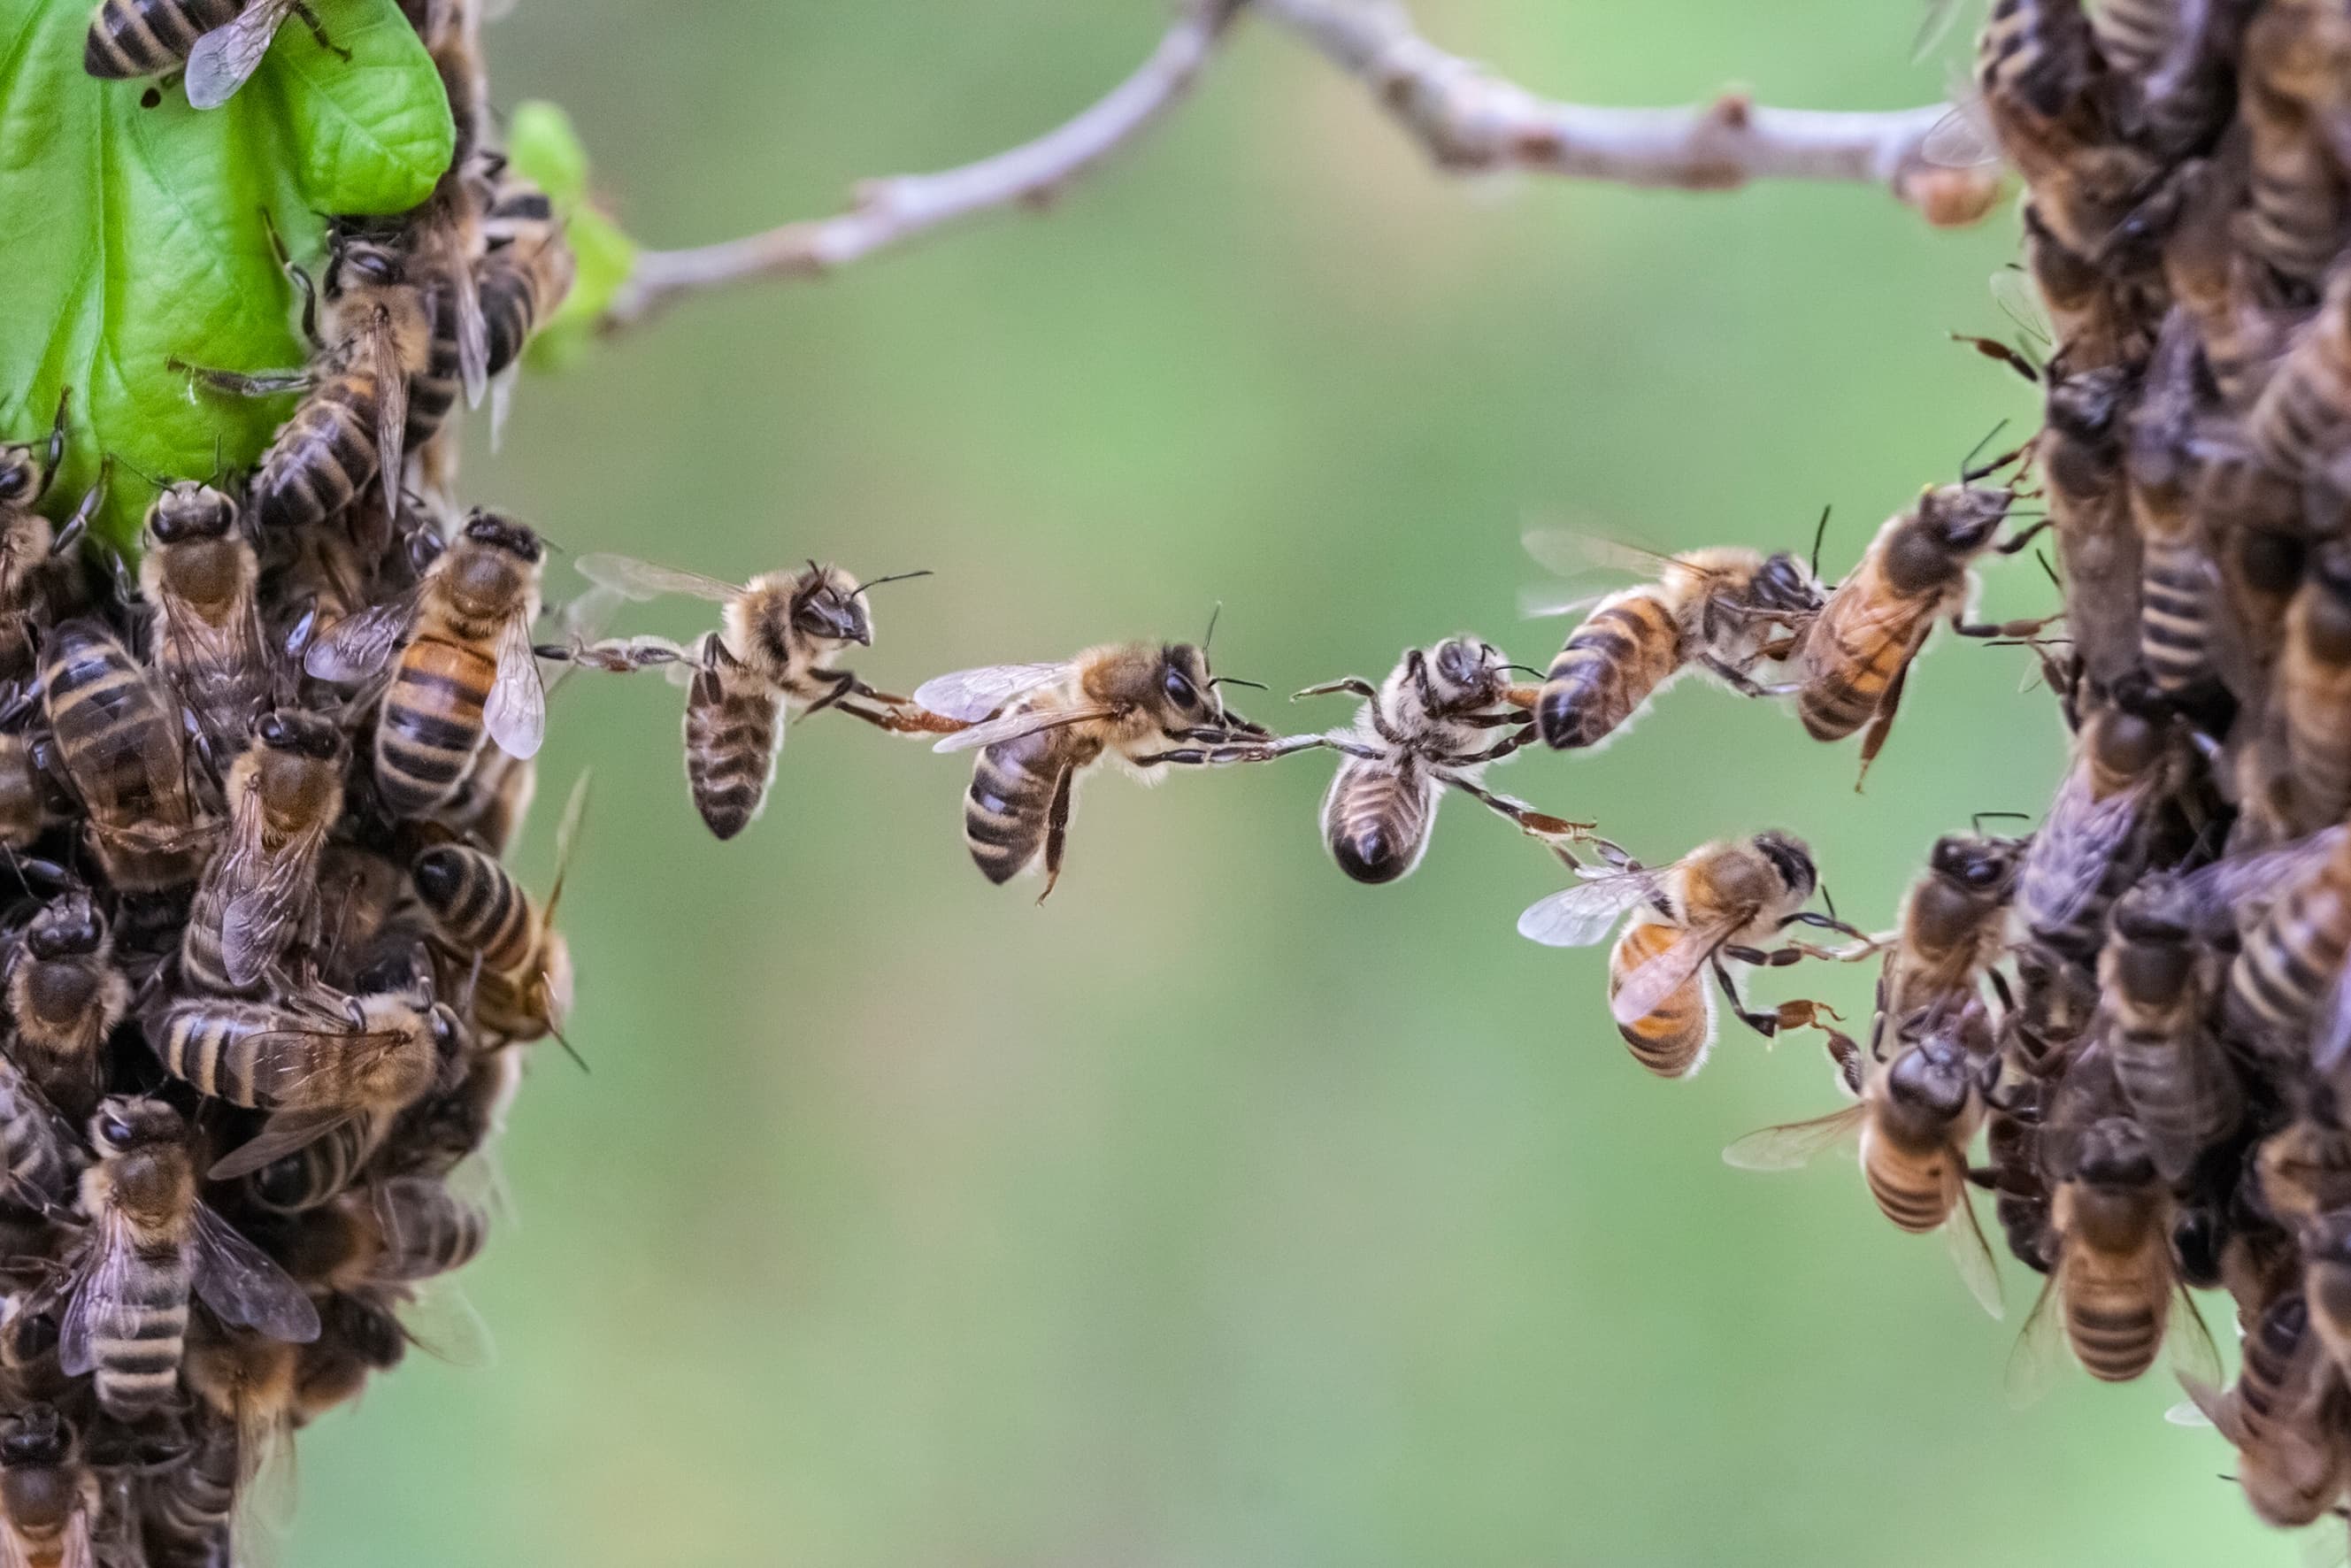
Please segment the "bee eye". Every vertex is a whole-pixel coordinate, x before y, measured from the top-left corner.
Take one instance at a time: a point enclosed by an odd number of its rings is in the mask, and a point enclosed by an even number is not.
[[[1163,691],[1169,700],[1180,708],[1189,709],[1196,705],[1197,698],[1196,691],[1191,683],[1180,671],[1170,669],[1163,678]]]
[[[134,1135],[132,1128],[122,1117],[110,1113],[101,1118],[98,1130],[100,1138],[108,1144],[119,1145],[128,1145]]]

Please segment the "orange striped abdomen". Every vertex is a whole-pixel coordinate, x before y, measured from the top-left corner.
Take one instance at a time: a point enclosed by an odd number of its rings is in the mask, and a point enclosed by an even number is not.
[[[1860,1161],[1867,1186],[1886,1218],[1907,1233],[1920,1234],[1934,1231],[1949,1219],[1959,1195],[1949,1152],[1938,1148],[1923,1158],[1894,1146],[1873,1128],[1865,1128]]]
[[[2351,904],[2340,883],[2340,858],[2281,898],[2248,934],[2229,971],[2229,1007],[2239,1022],[2255,1029],[2291,1032],[2302,1028],[2351,950]]]
[[[1712,1011],[1702,969],[1677,988],[1646,1017],[1617,1027],[1635,1060],[1647,1070],[1662,1077],[1679,1078],[1697,1071],[1710,1043],[1713,1026]],[[1613,1002],[1629,974],[1668,950],[1684,935],[1680,926],[1643,919],[1631,925],[1618,940],[1610,956],[1609,995]]]
[[[383,700],[374,744],[375,777],[385,806],[395,817],[421,816],[454,794],[485,739],[484,708],[496,678],[496,660],[470,647],[422,636],[403,649],[393,681]]]
[[[2312,657],[2300,638],[2289,636],[2278,670],[2279,709],[2283,713],[2287,768],[2298,819],[2311,830],[2342,821],[2351,807],[2351,667],[2324,663]]]
[[[296,410],[264,456],[252,484],[252,500],[258,522],[266,528],[290,528],[318,524],[345,506],[376,474],[379,465],[375,432],[380,400],[374,375],[363,371],[345,371],[329,374]]]
[[[1535,709],[1539,729],[1545,744],[1555,748],[1588,747],[1604,740],[1634,714],[1656,688],[1679,670],[1684,660],[1681,627],[1656,589],[1645,587],[1612,596],[1573,632],[1551,665]]]
[[[1323,802],[1322,816],[1326,843],[1340,868],[1353,880],[1373,885],[1398,880],[1416,867],[1428,843],[1438,787],[1415,764],[1348,758],[1342,762]]]
[[[2091,1375],[2105,1382],[2130,1381],[2146,1372],[2155,1362],[2163,1342],[2170,1304],[2164,1262],[2148,1250],[2112,1258],[2069,1246],[2060,1258],[2065,1330],[2075,1356]]]
[[[1895,679],[1913,657],[1927,630],[1925,621],[1934,605],[1933,598],[1918,599],[1889,617],[1880,611],[1863,591],[1883,580],[1866,565],[1835,592],[1805,640],[1802,657],[1807,674],[1798,697],[1798,715],[1813,739],[1833,742],[1853,735],[1876,714]]]

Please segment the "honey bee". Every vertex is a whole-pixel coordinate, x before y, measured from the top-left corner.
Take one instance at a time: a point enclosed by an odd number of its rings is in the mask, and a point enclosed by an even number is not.
[[[1908,889],[1886,966],[1886,1013],[1898,1020],[1970,1000],[1986,977],[2004,987],[1994,967],[2004,949],[2006,918],[2026,844],[2022,840],[1976,834],[1947,834],[1933,845],[1927,873]]]
[[[0,845],[12,852],[30,849],[51,821],[52,815],[49,789],[32,746],[22,733],[0,730]]]
[[[400,863],[381,853],[352,843],[329,842],[319,852],[315,914],[316,937],[311,948],[319,972],[331,983],[340,984],[355,977],[367,955],[392,925],[406,896],[406,874]]]
[[[2143,855],[2147,820],[2171,773],[2176,755],[2172,714],[2145,682],[2120,683],[2105,703],[2091,711],[2074,742],[2074,757],[2042,825],[2026,852],[2016,896],[2017,916],[2034,938],[2061,952],[2088,956],[2097,947],[2101,920],[2116,892],[2137,873]]]
[[[1776,967],[1805,956],[1848,957],[1801,943],[1765,948],[1798,923],[1860,936],[1839,920],[1802,908],[1817,889],[1817,872],[1807,847],[1792,836],[1777,831],[1703,845],[1672,865],[1650,869],[1625,859],[1612,868],[1582,868],[1583,882],[1531,905],[1518,920],[1519,934],[1548,946],[1593,946],[1626,914],[1631,914],[1609,956],[1611,1014],[1637,1062],[1660,1077],[1686,1078],[1701,1066],[1713,1040],[1716,1013],[1703,972],[1710,967],[1736,1017],[1767,1039],[1783,1029],[1813,1025],[1820,1005],[1805,1001],[1786,1002],[1772,1011],[1750,1010],[1742,1001],[1724,960]]]
[[[834,663],[850,645],[871,646],[874,629],[867,591],[879,583],[927,575],[918,571],[862,583],[841,568],[810,563],[805,571],[766,572],[742,586],[621,556],[593,553],[578,560],[579,570],[592,582],[634,600],[679,593],[723,604],[723,629],[702,639],[696,653],[679,666],[692,673],[684,723],[685,763],[692,796],[707,828],[722,841],[737,835],[762,812],[784,733],[780,718],[789,712],[816,713],[831,706],[883,728],[900,727],[892,716],[910,700],[877,691]],[[674,651],[653,640],[635,661],[674,660]]]
[[[327,836],[340,814],[345,747],[340,730],[329,719],[296,711],[266,713],[252,726],[253,742],[237,759],[228,779],[229,828],[226,841],[207,867],[191,908],[181,951],[181,971],[191,982],[216,993],[234,994],[256,990],[316,923],[319,864]]]
[[[94,1373],[98,1404],[118,1420],[132,1420],[172,1399],[178,1383],[192,1292],[225,1323],[297,1343],[318,1337],[317,1311],[286,1272],[200,1200],[186,1125],[179,1113],[160,1100],[117,1096],[102,1102],[89,1128],[99,1160],[83,1175],[82,1207],[92,1221],[60,1327],[59,1364],[69,1376]]]
[[[1880,1010],[1867,1052],[1861,1057],[1862,1086],[1855,1103],[1822,1118],[1764,1129],[1729,1145],[1723,1158],[1734,1167],[1767,1171],[1795,1168],[1858,1134],[1862,1172],[1880,1211],[1896,1227],[1914,1235],[1943,1230],[1961,1278],[1975,1299],[1996,1319],[2003,1311],[1997,1270],[1968,1192],[1969,1148],[1986,1114],[1983,1083],[1990,1054],[1970,1051],[1967,1035],[1986,1030],[1980,1003],[1971,1005],[1920,1038],[1900,1040],[1890,1061],[1881,1056],[1881,1039],[1889,1014]],[[1899,1026],[1906,1031],[1923,1019],[1911,1019]]]
[[[2346,977],[2346,954],[2351,954],[2351,831],[2337,827],[2264,853],[2239,856],[2184,878],[2177,902],[2182,911],[2217,911],[2232,917],[2244,929],[2240,950],[2230,967],[2222,1016],[2232,1031],[2273,1052],[2311,1061],[2322,1074],[2330,1072],[2351,1047],[2351,979]]]
[[[2245,419],[2245,434],[2263,464],[2274,474],[2297,480],[2318,468],[2351,437],[2351,272],[2331,280],[2318,310],[2293,336]]]
[[[2119,1088],[2140,1130],[2158,1173],[2168,1182],[2179,1183],[2200,1155],[2232,1131],[2243,1109],[2240,1085],[2204,1029],[2207,1005],[2218,989],[2218,964],[2212,953],[2165,911],[2169,890],[2150,881],[2126,891],[2113,905],[2107,939],[2099,959],[2099,981],[2110,1019],[2105,1046]]]
[[[1349,732],[1328,742],[1345,755],[1321,808],[1324,840],[1341,870],[1359,883],[1379,883],[1398,880],[1416,868],[1426,849],[1442,791],[1448,786],[1470,794],[1540,839],[1579,838],[1591,824],[1568,822],[1484,789],[1480,779],[1487,766],[1510,756],[1531,738],[1531,688],[1512,685],[1501,651],[1472,637],[1456,637],[1427,650],[1411,649],[1380,686],[1353,676],[1303,690],[1299,696],[1343,692],[1366,699]]]
[[[556,873],[545,903],[535,903],[497,860],[468,845],[440,845],[420,853],[411,867],[412,881],[443,942],[454,955],[479,965],[473,979],[473,1015],[483,1030],[510,1040],[526,1041],[560,1031],[573,1003],[574,976],[568,943],[553,925],[587,800],[587,779],[584,774],[572,793],[558,833]]]
[[[2021,1400],[2037,1393],[2053,1367],[2054,1346],[2061,1337],[2087,1373],[2103,1381],[2129,1381],[2147,1370],[2168,1337],[2183,1375],[2218,1381],[2219,1356],[2191,1298],[2176,1276],[2170,1241],[2176,1203],[2158,1173],[2145,1135],[2129,1117],[2109,1115],[2088,1125],[2054,1191],[2052,1216],[2056,1252],[2054,1267],[2020,1340],[2011,1367],[2010,1392]]]
[[[37,1403],[16,1411],[0,1429],[0,1556],[21,1568],[96,1568],[91,1531],[100,1512],[101,1492],[96,1474],[77,1457],[73,1432],[52,1404]]]
[[[42,606],[45,570],[52,560],[71,552],[104,502],[111,464],[102,462],[98,479],[65,526],[55,528],[37,507],[56,482],[66,450],[69,391],[61,392],[57,410],[45,446],[26,443],[0,443],[0,676],[29,675],[35,667],[34,623]]]
[[[2332,1092],[2322,1085],[2301,1113],[2256,1145],[2251,1172],[2261,1206],[2271,1217],[2290,1228],[2306,1226],[2326,1214],[2351,1207],[2351,1130],[2346,1130],[2336,1111]]]
[[[321,47],[350,61],[350,51],[334,43],[312,8],[302,0],[99,0],[86,37],[84,64],[88,75],[105,79],[127,79],[164,73],[185,62],[185,84],[189,104],[201,110],[225,105],[259,66],[281,24],[290,15],[302,20]]]
[[[197,1539],[229,1523],[258,1475],[286,1448],[292,1432],[301,1347],[263,1334],[201,1328],[190,1333],[182,1369],[183,1379],[196,1406],[195,1449],[188,1462],[198,1471],[179,1489],[172,1533],[183,1540]],[[151,1490],[150,1529],[162,1512]]]
[[[468,1060],[463,1080],[445,1089],[436,1090],[402,1113],[394,1141],[393,1155],[383,1164],[383,1175],[444,1177],[484,1147],[501,1128],[522,1080],[523,1053],[507,1049],[475,1052]]]
[[[2204,360],[2222,407],[2236,413],[2247,408],[2265,380],[2280,345],[2283,324],[2278,312],[2262,303],[2249,273],[2251,263],[2231,237],[2232,220],[2245,204],[2249,176],[2242,148],[2234,138],[2220,152],[2183,172],[2185,198],[2180,218],[2166,240],[2162,258],[2163,276],[2172,297],[2192,320]]]
[[[152,612],[151,644],[155,667],[191,715],[215,760],[227,758],[242,745],[251,723],[273,700],[277,668],[257,612],[258,561],[254,548],[239,530],[239,508],[228,496],[210,486],[184,481],[166,486],[147,514],[140,570],[141,591]]]
[[[363,1293],[371,1288],[418,1282],[460,1270],[479,1254],[487,1239],[488,1215],[482,1207],[455,1194],[439,1180],[412,1176],[381,1181],[345,1193],[326,1208],[308,1216],[291,1249],[297,1274],[324,1291]]]
[[[551,317],[568,297],[575,274],[575,259],[547,195],[527,182],[507,173],[494,185],[484,219],[486,247],[481,264],[479,287],[486,337],[486,370],[494,378],[517,362],[538,326]]]
[[[142,1538],[150,1568],[207,1568],[230,1558],[230,1531],[240,1500],[242,1458],[237,1423],[213,1413],[208,1405],[199,1404],[191,1412],[185,1456],[149,1477],[141,1491]],[[199,1353],[192,1345],[187,1366],[193,1367]]]
[[[2047,502],[2055,534],[2059,569],[2069,589],[2067,629],[2085,673],[2094,680],[2111,681],[2137,664],[2140,640],[2139,605],[2142,551],[2125,481],[2124,437],[2126,408],[2136,382],[2129,370],[2118,364],[2072,371],[2061,357],[2048,373],[2043,429],[2035,449],[2046,478]]]
[[[2095,261],[2104,260],[2131,217],[2155,194],[2164,165],[2118,135],[2109,86],[2088,16],[2076,0],[2022,0],[1994,10],[1980,37],[1976,78],[1984,112],[2002,151],[2032,189],[2035,208],[2055,235],[2070,249]]]
[[[2330,5],[2296,1],[2263,6],[2246,32],[2241,87],[2241,117],[2249,135],[2251,203],[2236,221],[2235,242],[2290,289],[2312,290],[2329,269],[2344,239],[2351,196],[2335,152],[2345,104],[2342,84],[2351,68],[2351,19]]]
[[[2105,269],[2059,239],[2033,196],[2022,203],[2025,270],[2048,317],[2058,357],[2070,372],[2084,373],[2122,366],[2127,371],[2145,358],[2148,343],[2137,302]]]
[[[1264,728],[1226,710],[1208,665],[1205,645],[1133,643],[1099,646],[1065,662],[981,667],[936,677],[919,687],[911,701],[927,712],[970,725],[935,743],[938,752],[979,749],[965,809],[965,841],[980,872],[994,884],[1007,882],[1043,853],[1046,882],[1040,902],[1051,893],[1060,874],[1076,781],[1083,772],[1108,756],[1146,783],[1157,782],[1165,765],[1203,766],[1263,760],[1322,742],[1319,736],[1283,746]]]
[[[1542,740],[1552,748],[1594,747],[1605,742],[1687,669],[1700,668],[1743,695],[1764,695],[1752,671],[1785,656],[1795,637],[1822,608],[1823,595],[1817,578],[1797,556],[1726,546],[1668,556],[1575,534],[1536,532],[1526,536],[1526,548],[1539,559],[1563,571],[1595,563],[1641,571],[1656,579],[1604,597],[1568,638],[1545,677],[1534,712]]]
[[[2130,83],[2135,99],[2129,114],[2138,142],[2163,156],[2177,156],[2205,143],[2227,118],[2234,103],[2231,73],[2248,6],[2185,3],[2181,0],[2110,0],[2091,12],[2091,25],[2106,67]]]
[[[2183,1372],[2179,1379],[2199,1408],[2239,1451],[2238,1479],[2254,1513],[2274,1527],[2296,1527],[2313,1523],[2335,1505],[2351,1474],[2351,1458],[2342,1436],[2342,1387],[2314,1327],[2310,1306],[2298,1292],[2285,1292],[2268,1301],[2245,1337],[2239,1382],[2224,1394],[2218,1390],[2217,1363],[2210,1377]]]
[[[86,1161],[78,1136],[28,1077],[14,1061],[0,1057],[0,1166],[5,1166],[5,1186],[0,1186],[0,1201],[45,1215],[68,1207]]]
[[[36,912],[11,955],[6,978],[8,1010],[17,1028],[11,1051],[43,1094],[76,1119],[87,1115],[98,1100],[103,1045],[126,1015],[132,997],[131,983],[115,962],[113,933],[106,918],[86,889],[65,892]]]
[[[421,816],[452,797],[482,747],[486,734],[508,754],[524,759],[536,755],[544,735],[545,696],[528,632],[538,612],[542,545],[530,528],[502,515],[477,509],[413,591],[335,622],[308,648],[304,665],[314,677],[347,685],[374,676],[399,653],[381,701],[374,745],[374,783],[386,809],[396,817]]]
[[[2337,1208],[2315,1215],[2298,1226],[2300,1250],[2304,1262],[2302,1284],[2314,1329],[2338,1374],[2351,1368],[2351,1208]]]
[[[162,694],[119,639],[95,622],[77,619],[57,628],[47,643],[42,697],[59,767],[87,810],[92,848],[116,890],[137,894],[161,892],[195,880],[212,828],[202,817],[188,776],[180,725]]]
[[[249,1174],[370,1113],[395,1112],[418,1099],[435,1081],[442,1061],[453,1053],[460,1025],[448,1008],[389,992],[349,998],[342,1014],[329,1011],[324,998],[298,997],[286,1003],[192,998],[173,1003],[149,1034],[164,1070],[214,1098],[272,1113],[260,1134],[213,1166],[207,1179],[226,1180]]]
[[[2197,340],[2184,310],[2175,308],[2162,329],[2129,429],[2126,461],[2130,507],[2144,558],[2138,596],[2138,653],[2158,692],[2177,700],[2210,685],[2215,675],[2213,651],[2220,592],[2220,575],[2202,538],[2193,501],[2198,484],[2189,437],[2198,401],[2194,382]],[[2072,592],[2077,600],[2085,591],[2077,583]]]
[[[2017,456],[2012,453],[1983,468],[1964,470],[1961,484],[1926,490],[1917,504],[1883,525],[1857,567],[1832,591],[1818,615],[1804,628],[1792,656],[1801,674],[1796,691],[1799,716],[1813,738],[1835,742],[1867,726],[1861,752],[1864,774],[1890,731],[1909,667],[1937,621],[1949,617],[1955,632],[1970,636],[2030,635],[2043,622],[1980,627],[1966,621],[1975,585],[1971,563],[1989,549],[2011,555],[2033,536],[2031,529],[1996,544],[1994,539],[2013,502],[2013,490],[1974,484]]]
[[[283,564],[275,570],[265,598],[277,609],[270,628],[274,649],[282,653],[294,669],[299,669],[312,643],[329,625],[365,608],[370,601],[367,576],[350,538],[340,525],[321,525],[288,529],[283,538]]]
[[[2273,688],[2283,771],[2293,824],[2309,831],[2340,821],[2351,811],[2351,735],[2345,734],[2341,716],[2351,710],[2351,547],[2338,540],[2318,548],[2287,610],[2284,640]]]
[[[388,1305],[346,1294],[329,1296],[320,1307],[324,1329],[319,1341],[301,1346],[297,1376],[298,1425],[304,1424],[360,1395],[371,1373],[391,1370],[403,1359],[409,1342]]]

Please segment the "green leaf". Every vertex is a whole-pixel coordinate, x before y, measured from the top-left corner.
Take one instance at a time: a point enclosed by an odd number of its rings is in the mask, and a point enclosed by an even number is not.
[[[298,21],[285,25],[255,78],[221,110],[197,112],[174,87],[146,106],[154,81],[103,82],[85,75],[80,62],[89,0],[0,0],[0,209],[18,217],[0,229],[0,276],[8,279],[8,309],[0,315],[0,439],[45,434],[62,389],[71,389],[69,452],[45,509],[62,518],[95,482],[102,452],[119,456],[98,534],[129,551],[154,488],[141,473],[168,478],[247,467],[262,455],[292,399],[242,400],[194,390],[168,361],[243,371],[294,367],[304,361],[293,287],[273,261],[262,214],[266,212],[301,261],[315,267],[324,237],[319,214],[383,214],[422,203],[454,154],[455,129],[438,73],[393,0],[312,0],[327,35],[354,57],[346,64]]]
[[[590,161],[565,110],[551,103],[535,99],[517,105],[509,120],[507,152],[511,166],[546,192],[565,225],[576,265],[576,277],[564,303],[535,336],[526,355],[533,368],[552,371],[569,364],[583,353],[609,304],[634,270],[639,246],[590,198]]]

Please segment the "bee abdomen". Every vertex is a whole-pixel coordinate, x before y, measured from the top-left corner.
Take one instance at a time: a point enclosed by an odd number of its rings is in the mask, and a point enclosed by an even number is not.
[[[2351,915],[2340,900],[2313,898],[2309,888],[2291,894],[2254,930],[2230,967],[2231,1000],[2257,1025],[2289,1030],[2302,1024],[2351,944],[2351,931],[2340,929]]]
[[[2308,340],[2289,353],[2247,420],[2250,434],[2266,466],[2283,476],[2300,476],[2305,469],[2314,452],[2338,437],[2341,423],[2332,411],[2345,398],[2351,398],[2351,386],[2343,385],[2330,365],[2312,362],[2313,350],[2325,348]]]
[[[1030,765],[1050,759],[1051,748],[1012,742],[984,747],[976,762],[965,810],[965,839],[975,862],[992,883],[1002,884],[1019,873],[1040,851],[1047,834],[1048,818],[1057,778]]]
[[[1712,1021],[1702,977],[1694,975],[1644,1017],[1617,1027],[1636,1062],[1661,1077],[1680,1078],[1698,1070],[1710,1043]],[[1679,934],[1678,927],[1644,922],[1628,928],[1612,954],[1608,991],[1612,1002],[1621,989],[1625,977],[1672,945]]]
[[[1803,684],[1797,701],[1798,715],[1810,737],[1831,743],[1852,736],[1876,715],[1896,674],[1913,652],[1911,638],[1887,636],[1873,649],[1867,659],[1847,661],[1844,656],[1818,668]],[[1834,627],[1824,621],[1816,627],[1816,633],[1834,641]]]
[[[495,662],[471,649],[434,639],[419,639],[405,650],[385,698],[375,738],[376,779],[385,805],[394,816],[420,816],[444,801],[456,789],[485,738],[483,711],[496,678]]]
[[[426,298],[433,324],[425,366],[410,376],[408,382],[403,445],[408,448],[419,447],[437,434],[455,404],[462,384],[462,369],[457,338],[455,291],[444,277],[437,283]]]
[[[448,939],[464,949],[480,951],[486,969],[499,973],[518,967],[530,958],[530,909],[525,894],[508,872],[487,854],[463,845],[444,845],[419,855],[413,869],[418,894]]]
[[[88,75],[107,79],[127,79],[162,72],[184,61],[200,36],[226,24],[244,9],[246,0],[102,0],[94,13],[86,36],[84,64]]]
[[[378,461],[374,433],[378,404],[377,390],[371,377],[342,374],[323,384],[298,406],[266,455],[253,482],[253,502],[258,521],[266,528],[289,528],[318,524],[345,506],[376,472]]]
[[[2066,1328],[2073,1349],[2085,1369],[2100,1380],[2116,1382],[2134,1380],[2151,1367],[2160,1348],[2164,1325],[2162,1312],[2144,1301],[2121,1291],[2110,1295],[2100,1291],[2085,1299],[2069,1294],[2065,1311]]]
[[[2198,550],[2147,541],[2140,609],[2140,648],[2147,669],[2159,690],[2175,695],[2199,684],[2210,675],[2210,640],[2212,625],[2212,582]]]
[[[1886,1168],[1884,1161],[1868,1161],[1864,1166],[1865,1178],[1884,1217],[1902,1230],[1915,1234],[1932,1232],[1950,1217],[1953,1194],[1946,1185],[1933,1178],[1919,1180],[1917,1172],[1907,1169],[1896,1172]]]
[[[541,308],[537,277],[527,267],[486,267],[479,284],[480,300],[487,342],[487,369],[494,375],[514,363],[528,342]]]
[[[778,698],[767,690],[735,690],[716,670],[706,667],[696,674],[689,694],[684,718],[684,761],[690,789],[698,812],[715,836],[723,841],[736,836],[761,814],[772,778],[779,737]],[[726,656],[715,650],[711,657]]]
[[[233,1422],[216,1421],[205,1427],[188,1458],[160,1472],[146,1483],[148,1557],[152,1563],[200,1568],[225,1560],[224,1539],[235,1509],[240,1468],[238,1432]]]
[[[393,1184],[386,1192],[397,1199],[386,1205],[383,1226],[389,1249],[382,1267],[386,1277],[405,1281],[423,1280],[464,1267],[479,1253],[486,1239],[487,1216],[482,1208],[454,1195],[438,1182],[413,1180]]]
[[[1410,873],[1417,864],[1428,842],[1435,802],[1432,784],[1399,766],[1350,758],[1339,768],[1325,800],[1322,814],[1327,845],[1343,873],[1361,883],[1375,884],[1395,881]]]
[[[1653,594],[1635,592],[1604,605],[1573,632],[1551,665],[1536,709],[1539,731],[1545,744],[1556,749],[1593,747],[1618,728],[1681,664],[1681,631],[1667,607]]]
[[[176,1391],[188,1315],[188,1279],[176,1261],[161,1266],[133,1251],[122,1271],[118,1293],[94,1309],[93,1346],[96,1388],[100,1406],[118,1418],[131,1418],[171,1401]]]

